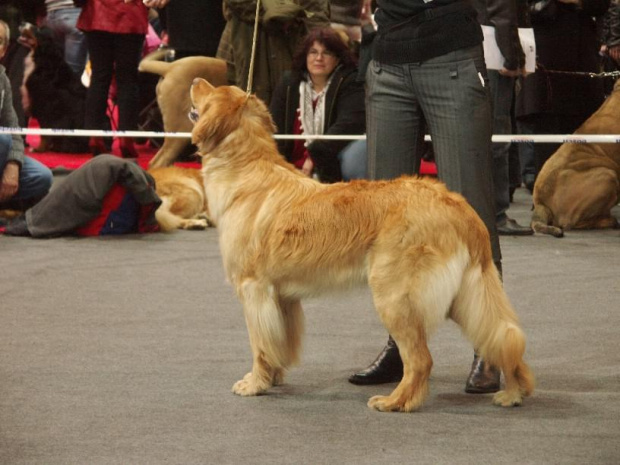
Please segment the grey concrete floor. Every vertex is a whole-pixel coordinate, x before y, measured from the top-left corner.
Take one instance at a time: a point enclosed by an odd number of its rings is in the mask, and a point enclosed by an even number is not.
[[[463,390],[473,351],[454,324],[446,323],[430,341],[434,364],[428,400],[417,413],[388,414],[371,411],[365,405],[370,396],[389,392],[394,386],[359,387],[347,383],[348,375],[372,361],[388,337],[373,310],[367,289],[305,301],[306,333],[302,363],[290,371],[285,384],[258,398],[239,398],[231,393],[231,386],[250,369],[251,359],[242,311],[223,275],[215,230],[107,238],[63,238],[44,240],[0,237],[0,464],[8,464],[327,464],[620,464],[620,298],[620,230],[568,232],[563,240],[545,236],[501,237],[506,291],[514,304],[528,337],[527,358],[538,379],[537,391],[518,409],[492,407],[489,395],[466,395]],[[509,214],[522,223],[528,223],[531,195],[519,188]]]

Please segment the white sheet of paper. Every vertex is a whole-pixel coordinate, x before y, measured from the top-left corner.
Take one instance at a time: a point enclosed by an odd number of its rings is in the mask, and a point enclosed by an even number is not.
[[[497,70],[503,68],[504,62],[504,58],[499,49],[495,37],[495,28],[491,26],[482,25],[482,29],[484,34],[484,53],[487,69],[492,69]],[[518,28],[521,45],[526,56],[525,66],[526,72],[531,73],[535,72],[536,54],[536,47],[534,33],[532,28]]]

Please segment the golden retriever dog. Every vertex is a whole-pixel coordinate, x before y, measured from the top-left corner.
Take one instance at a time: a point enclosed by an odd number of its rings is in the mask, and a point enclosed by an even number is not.
[[[170,231],[176,229],[206,229],[210,224],[208,213],[207,201],[203,178],[200,169],[173,167],[155,168],[148,170],[155,181],[156,192],[162,201],[161,206],[155,211],[155,217],[163,231]]]
[[[618,227],[618,220],[611,215],[611,209],[618,203],[620,196],[620,144],[608,143],[594,143],[588,144],[564,143],[544,164],[537,178],[533,193],[534,208],[531,225],[536,232],[562,237],[564,230],[577,229],[598,229]],[[574,134],[620,134],[620,81],[617,80],[612,93],[595,113],[576,130]]]
[[[275,126],[263,101],[231,86],[214,87],[204,80],[196,78],[191,91],[194,125],[192,140],[203,157],[203,169],[210,212],[217,225],[224,268],[243,306],[253,357],[253,369],[231,388],[240,396],[254,396],[283,381],[284,371],[298,361],[303,325],[301,299],[328,291],[369,284],[379,317],[398,345],[405,366],[402,380],[390,395],[371,397],[368,406],[379,411],[414,411],[426,398],[432,363],[427,341],[434,329],[447,318],[454,320],[486,360],[504,370],[505,389],[495,394],[494,404],[513,407],[533,392],[534,378],[523,358],[526,341],[492,260],[489,235],[482,221],[461,195],[449,192],[439,181],[408,177],[389,181],[322,184],[300,173],[279,154],[273,136]]]
[[[201,77],[207,80],[214,85],[222,85],[227,83],[226,76],[226,62],[215,58],[198,56],[182,58],[173,62],[158,61],[162,58],[161,52],[157,51],[144,57],[139,66],[139,71],[153,73],[161,76],[156,88],[157,102],[161,112],[165,132],[191,132],[192,126],[187,117],[190,108],[189,89],[194,78]],[[148,164],[150,168],[169,166],[175,161],[189,143],[189,139],[183,138],[166,137],[162,146]]]

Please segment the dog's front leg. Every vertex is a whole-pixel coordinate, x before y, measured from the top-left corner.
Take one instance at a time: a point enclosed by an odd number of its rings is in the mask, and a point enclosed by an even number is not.
[[[233,385],[232,391],[236,394],[242,396],[254,396],[263,393],[268,389],[275,384],[275,380],[282,375],[280,371],[276,369],[272,369],[261,359],[255,355],[254,358],[252,371],[248,373],[240,380]]]
[[[259,394],[265,391],[276,383],[281,383],[283,376],[283,371],[290,363],[291,356],[288,347],[287,324],[280,305],[280,299],[273,285],[262,283],[254,279],[245,279],[237,289],[244,306],[244,312],[253,355],[253,364],[252,371],[241,380],[234,384],[232,391],[240,396],[251,396]]]

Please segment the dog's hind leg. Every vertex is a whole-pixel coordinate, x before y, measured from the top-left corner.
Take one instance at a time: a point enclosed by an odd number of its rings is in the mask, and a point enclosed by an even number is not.
[[[398,346],[403,364],[403,377],[398,385],[389,396],[375,396],[369,399],[368,406],[373,409],[381,411],[395,411],[410,412],[416,410],[424,401],[428,393],[428,381],[433,363],[426,339],[426,334],[422,321],[402,321],[402,327],[398,324],[385,324]]]
[[[423,402],[428,392],[428,381],[432,366],[432,359],[427,344],[427,335],[439,324],[444,321],[461,275],[462,265],[449,266],[431,247],[420,247],[402,254],[374,258],[369,275],[369,281],[373,294],[375,306],[384,324],[396,342],[403,362],[403,378],[394,391],[388,396],[375,396],[369,400],[368,406],[381,411],[399,411],[410,412],[418,408]]]
[[[177,138],[165,138],[163,144],[154,157],[149,162],[149,169],[171,166],[179,155],[188,144],[187,139]]]
[[[238,288],[238,293],[243,303],[244,311],[253,357],[253,364],[252,371],[234,385],[232,389],[234,393],[243,396],[252,396],[264,392],[273,385],[275,381],[281,381],[283,370],[291,364],[290,344],[287,330],[289,325],[280,305],[280,299],[273,285],[261,283],[254,279],[245,279]]]
[[[557,213],[557,223],[566,230],[575,229],[600,229],[613,228],[617,227],[617,221],[611,214],[612,208],[617,204],[620,193],[620,184],[616,170],[616,165],[612,167],[604,166],[593,168],[586,172],[581,172],[565,177],[564,181],[558,186],[553,198],[554,209]]]

